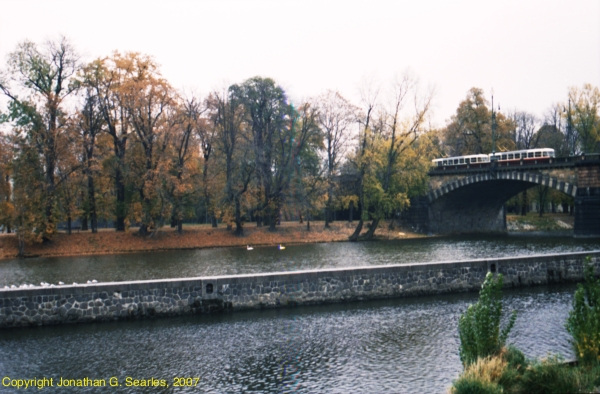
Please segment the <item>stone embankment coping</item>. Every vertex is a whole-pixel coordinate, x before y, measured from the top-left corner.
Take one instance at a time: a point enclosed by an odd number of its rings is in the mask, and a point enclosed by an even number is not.
[[[600,275],[600,251],[460,261],[345,268],[191,278],[114,282],[8,289],[0,289],[0,328],[107,321],[245,310],[359,301],[364,300],[478,291],[488,271],[503,274],[505,287],[518,287],[582,281],[584,262],[588,256]]]

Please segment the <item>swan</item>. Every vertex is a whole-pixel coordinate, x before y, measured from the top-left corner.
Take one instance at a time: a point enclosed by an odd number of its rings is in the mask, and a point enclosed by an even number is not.
[[[254,249],[252,246],[248,245],[247,246],[247,250],[249,250],[249,251]]]
[[[284,250],[285,248],[286,247],[280,244],[278,246],[279,251],[280,250]]]

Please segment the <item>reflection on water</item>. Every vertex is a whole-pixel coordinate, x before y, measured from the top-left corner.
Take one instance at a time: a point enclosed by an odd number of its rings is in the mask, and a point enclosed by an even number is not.
[[[324,306],[128,322],[6,330],[0,339],[0,372],[1,376],[24,377],[118,378],[123,384],[126,377],[167,379],[170,383],[174,377],[201,377],[199,385],[187,392],[299,392],[303,393],[392,392],[445,392],[462,369],[458,354],[457,319],[476,298],[477,294],[460,294],[440,297],[402,299]],[[509,340],[532,358],[559,353],[568,358],[573,358],[564,324],[572,301],[574,286],[556,286],[505,291],[505,309],[518,311],[518,319]],[[140,392],[136,390],[122,387],[123,391]]]
[[[281,252],[275,247],[256,247],[252,252],[242,248],[209,249],[145,253],[110,256],[92,256],[65,258],[41,258],[6,260],[0,262],[0,286],[26,283],[37,284],[44,282],[84,283],[88,280],[96,279],[100,282],[223,275],[265,272],[292,271],[323,268],[348,267],[459,260],[480,258],[570,252],[600,249],[600,239],[575,239],[568,237],[554,237],[509,236],[505,237],[462,237],[458,238],[446,237],[378,242],[290,245]]]

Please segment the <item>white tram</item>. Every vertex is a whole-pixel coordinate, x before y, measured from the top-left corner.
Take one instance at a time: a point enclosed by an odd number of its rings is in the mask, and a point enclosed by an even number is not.
[[[479,154],[435,159],[431,161],[435,167],[471,165],[481,163],[488,163],[494,161],[509,164],[512,162],[517,162],[535,160],[539,162],[548,161],[556,156],[554,149],[548,148],[539,148],[537,149],[532,149],[503,152],[498,152],[494,154]]]

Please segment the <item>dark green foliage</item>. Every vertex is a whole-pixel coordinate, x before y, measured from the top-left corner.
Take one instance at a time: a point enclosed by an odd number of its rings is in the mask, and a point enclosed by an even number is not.
[[[579,369],[567,367],[559,358],[554,357],[538,363],[535,363],[528,367],[524,373],[517,391],[513,392],[536,394],[552,394],[573,393],[584,392],[583,388],[586,386],[584,377]]]
[[[497,384],[482,381],[477,379],[469,378],[461,378],[454,382],[452,393],[455,394],[490,394],[503,393],[502,387]]]
[[[510,345],[503,354],[503,358],[507,362],[507,366],[504,370],[498,382],[498,384],[504,388],[504,392],[515,392],[514,390],[519,386],[522,375],[528,366],[528,362],[524,354],[520,350]]]
[[[576,356],[580,364],[592,366],[600,364],[600,278],[594,278],[594,268],[589,257],[587,257],[584,269],[584,283],[578,285],[573,302],[573,308],[570,312],[566,325],[569,332],[573,337],[573,343]]]
[[[599,392],[600,386],[600,288],[600,279],[594,278],[594,270],[588,258],[585,265],[585,282],[577,287],[573,305],[566,327],[573,336],[579,364],[575,366],[566,364],[558,355],[542,361],[528,361],[522,352],[513,347],[506,348],[502,347],[515,319],[514,313],[505,329],[501,333],[499,328],[502,311],[500,302],[502,283],[502,276],[498,274],[498,280],[494,282],[492,274],[487,275],[481,290],[478,303],[469,307],[468,311],[459,319],[459,331],[461,342],[460,354],[465,370],[453,384],[451,393],[525,393],[530,394]]]
[[[460,317],[459,324],[459,334],[461,343],[460,352],[460,358],[465,367],[477,361],[476,359],[498,354],[504,345],[508,335],[514,324],[516,319],[516,312],[513,312],[508,323],[501,332],[500,327],[502,316],[502,310],[501,293],[503,282],[503,278],[500,273],[495,281],[492,273],[488,273],[482,286],[478,302],[476,304],[469,306],[468,310]]]

